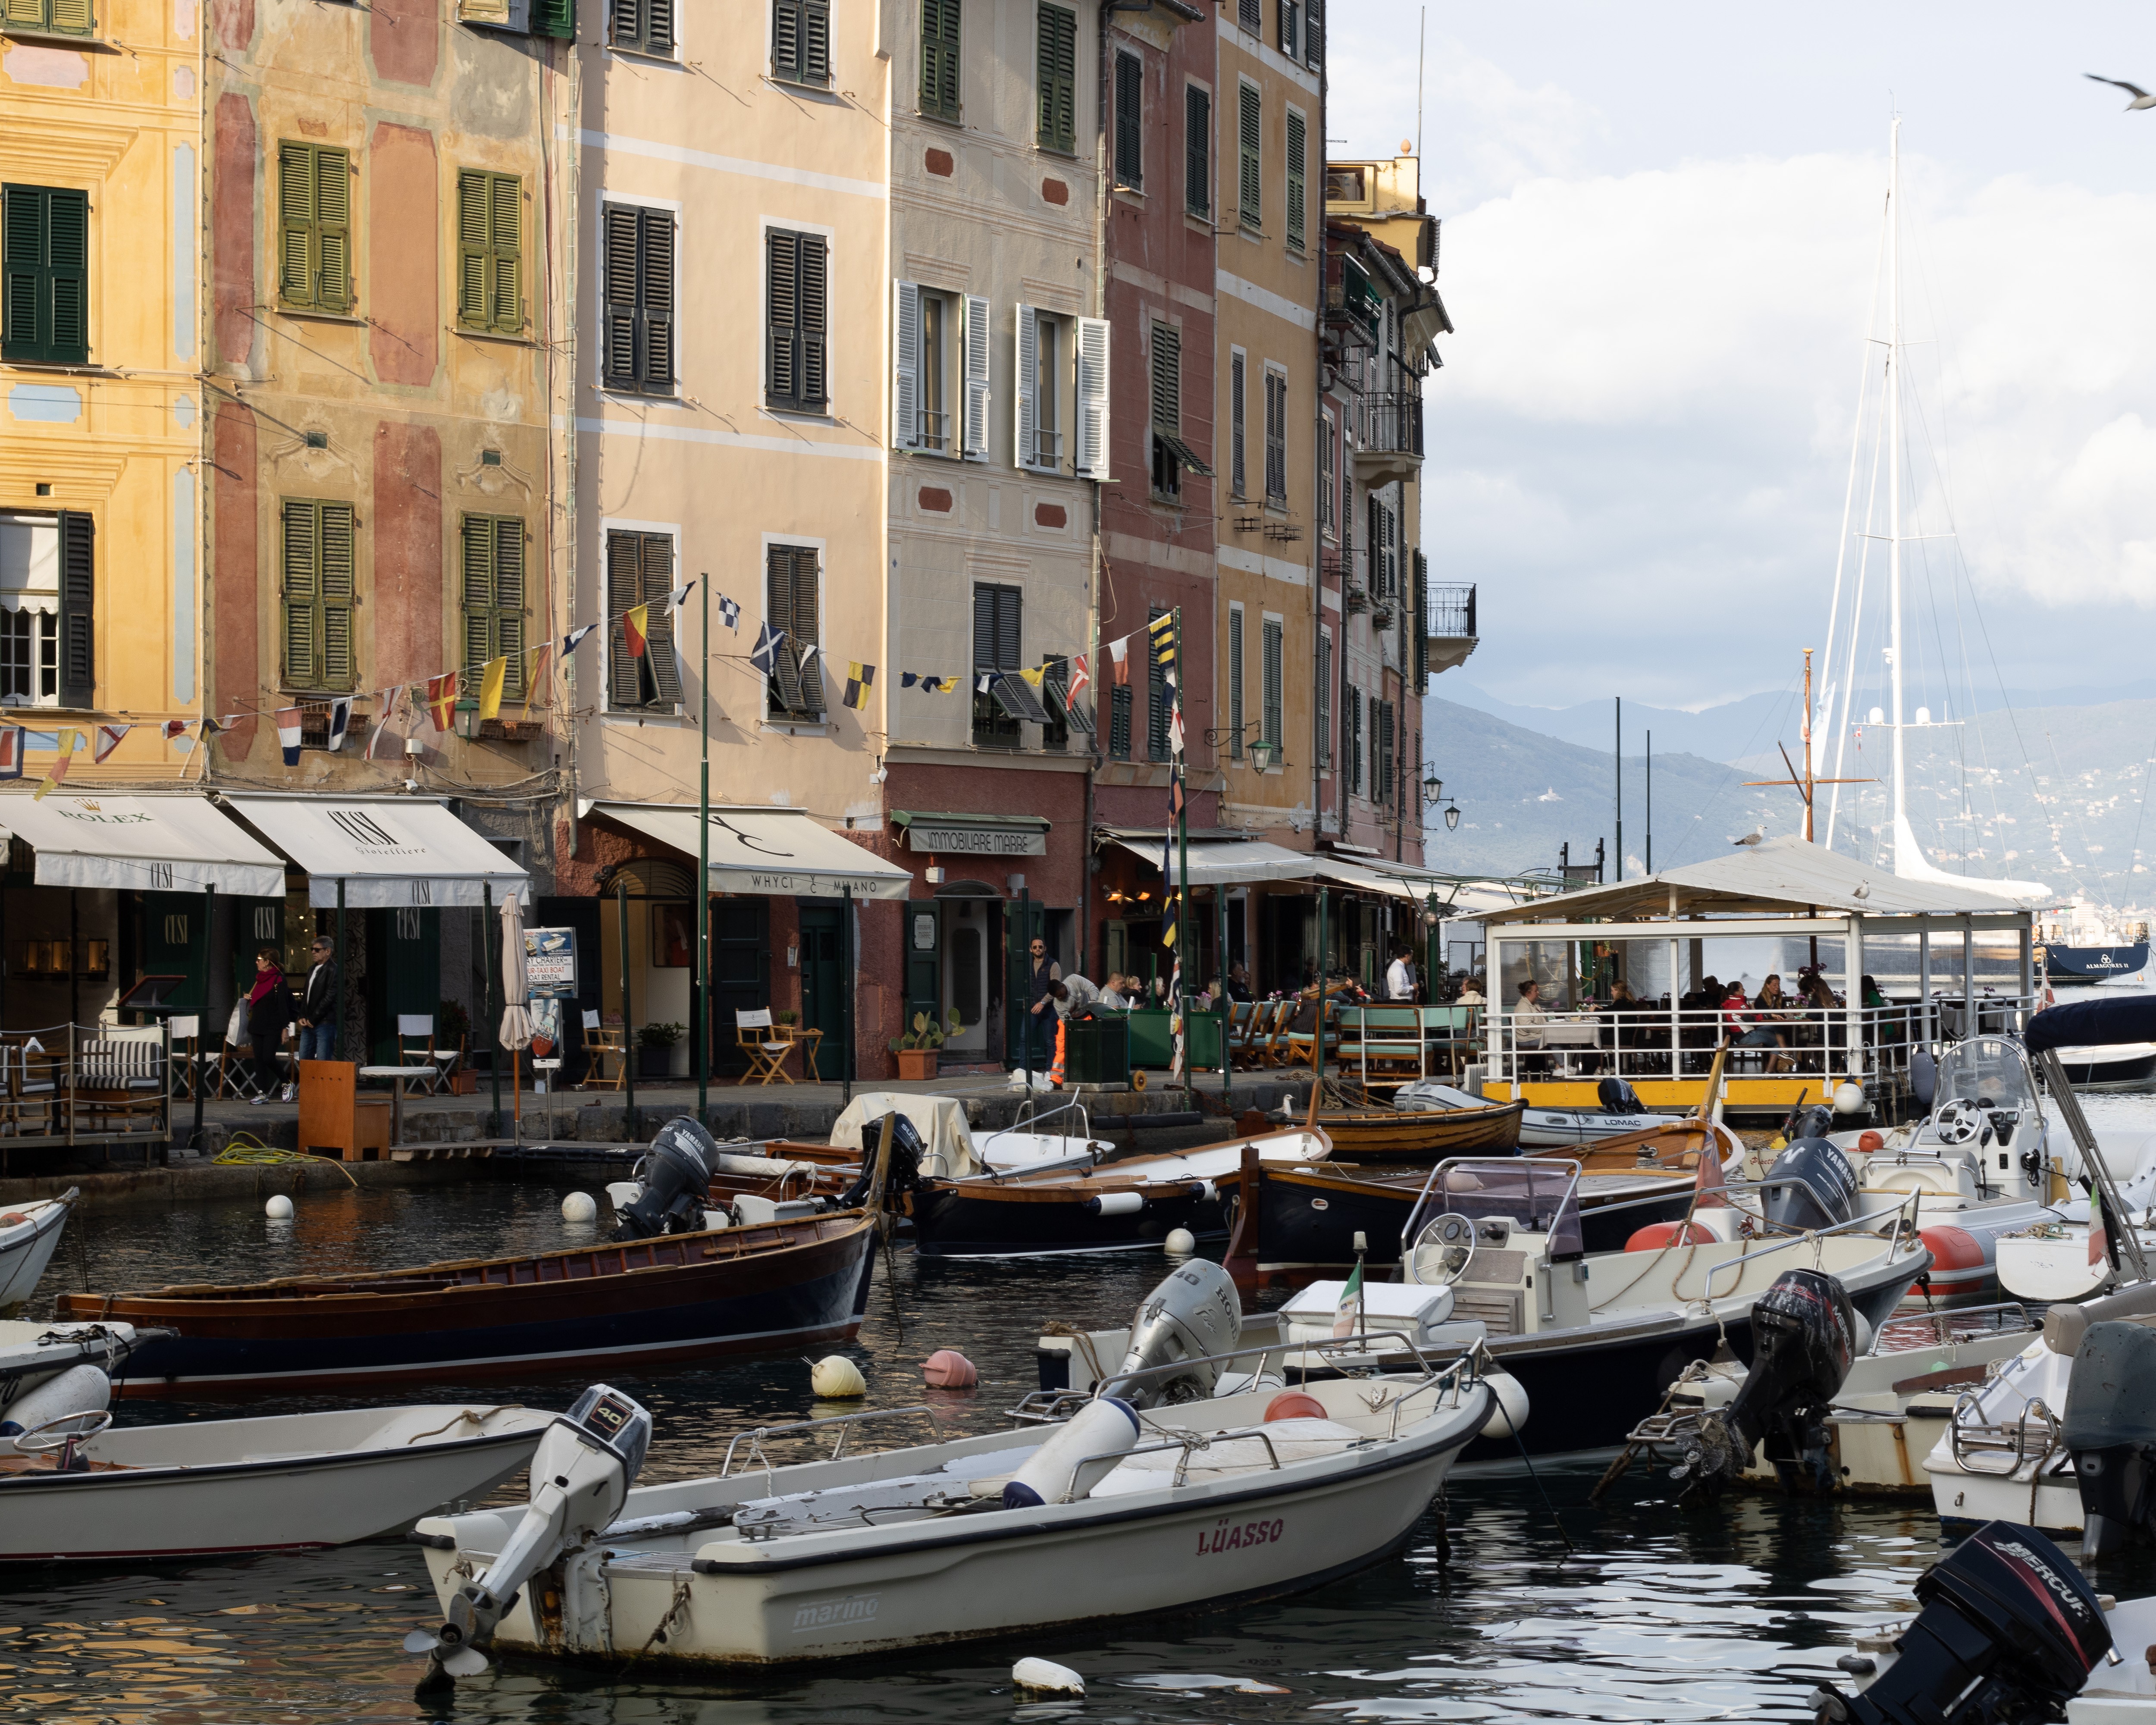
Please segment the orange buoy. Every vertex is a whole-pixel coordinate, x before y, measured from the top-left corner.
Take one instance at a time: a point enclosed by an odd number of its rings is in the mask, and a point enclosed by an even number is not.
[[[1263,1417],[1265,1424],[1298,1418],[1329,1419],[1329,1414],[1324,1404],[1316,1398],[1302,1391],[1290,1390],[1276,1394],[1267,1404]]]
[[[931,1386],[946,1389],[963,1389],[973,1387],[978,1382],[978,1372],[968,1358],[955,1350],[941,1349],[932,1354],[921,1367],[925,1380]]]
[[[1691,1222],[1661,1222],[1649,1224],[1635,1232],[1627,1240],[1625,1250],[1628,1251],[1658,1250],[1674,1245],[1686,1245],[1713,1243],[1717,1237],[1702,1224]]]
[[[1861,1134],[1857,1142],[1857,1148],[1861,1152],[1867,1153],[1876,1153],[1884,1148],[1884,1140],[1882,1135],[1875,1131],[1868,1130]]]
[[[1921,1229],[1919,1236],[1933,1257],[1933,1271],[1964,1271],[1982,1267],[1986,1261],[1983,1245],[1966,1230],[1951,1225],[1939,1224]]]

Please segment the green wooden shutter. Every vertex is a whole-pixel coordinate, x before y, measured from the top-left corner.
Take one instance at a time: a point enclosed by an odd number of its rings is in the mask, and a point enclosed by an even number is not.
[[[800,81],[803,75],[803,40],[804,31],[802,0],[773,0],[772,28],[772,62],[773,76],[783,80]]]
[[[1240,85],[1239,140],[1240,160],[1239,201],[1240,223],[1254,228],[1261,227],[1261,98],[1257,88],[1246,84]]]
[[[350,156],[343,150],[316,146],[315,177],[316,218],[319,246],[317,303],[326,311],[345,312],[352,306],[350,207]]]
[[[50,0],[49,26],[56,32],[88,35],[94,32],[94,20],[91,0]]]
[[[289,499],[283,506],[282,561],[284,595],[284,685],[290,689],[312,689],[317,685],[320,673],[316,644],[320,633],[320,536],[319,506],[311,501]]]
[[[462,606],[465,640],[464,663],[467,670],[475,675],[495,655],[492,621],[496,603],[495,580],[496,518],[468,515],[462,519]]]
[[[609,388],[634,389],[636,386],[638,270],[641,212],[633,208],[608,204],[603,213],[603,303],[604,381]]]
[[[518,176],[495,174],[488,177],[489,232],[491,275],[488,309],[488,326],[495,332],[513,335],[521,333],[524,324],[521,280],[521,180]]]
[[[1429,628],[1429,593],[1428,564],[1425,554],[1419,549],[1414,552],[1414,603],[1412,655],[1415,689],[1418,695],[1427,694],[1429,683],[1428,639]]]
[[[821,408],[828,400],[826,354],[828,306],[827,244],[820,236],[772,229],[767,234],[767,390],[774,404],[811,409]]]
[[[675,583],[674,548],[671,536],[654,533],[641,535],[642,599],[648,606],[649,668],[658,705],[676,708],[682,698],[676,658],[673,614],[666,602]]]
[[[1038,141],[1040,147],[1065,153],[1075,151],[1075,13],[1064,7],[1043,3],[1039,7],[1037,25]]]
[[[575,0],[534,0],[532,33],[559,39],[574,39],[576,27]]]
[[[1112,759],[1128,760],[1132,752],[1132,690],[1127,685],[1113,686],[1111,691],[1109,742],[1108,753]]]
[[[4,357],[10,361],[79,365],[88,362],[87,313],[88,193],[78,189],[8,185],[4,189],[4,288],[0,290],[0,304],[4,304]]]
[[[1186,207],[1191,214],[1209,218],[1211,209],[1210,126],[1210,96],[1205,90],[1193,85],[1186,87]]]
[[[526,529],[521,517],[503,517],[495,521],[494,581],[495,607],[494,656],[507,656],[504,691],[506,697],[521,699],[526,695],[529,667],[526,657]]]
[[[1287,244],[1300,251],[1306,244],[1306,137],[1305,116],[1291,110],[1286,116],[1286,215]]]
[[[1244,756],[1245,701],[1245,684],[1244,610],[1239,606],[1228,608],[1228,702],[1229,751],[1231,759],[1240,760]]]
[[[644,0],[643,40],[647,51],[657,54],[671,55],[676,46],[674,0]]]
[[[637,382],[646,393],[672,394],[675,369],[673,336],[675,302],[675,217],[670,210],[648,208],[641,213],[639,253],[639,337],[637,344]]]
[[[357,671],[354,621],[356,582],[353,508],[349,503],[326,502],[320,504],[321,686],[334,692],[348,692],[357,685]]]
[[[22,28],[89,36],[95,32],[91,0],[5,0],[4,18],[6,23]]]
[[[286,305],[312,307],[316,302],[315,213],[316,155],[311,146],[284,140],[279,143],[279,295]]]
[[[470,329],[488,327],[489,289],[490,174],[474,170],[459,170],[457,190],[457,316],[459,324]]]
[[[773,0],[773,75],[783,80],[827,86],[830,81],[829,0]]]
[[[95,523],[92,516],[82,511],[62,511],[59,516],[60,659],[59,702],[63,707],[85,711],[95,707]]]
[[[1115,95],[1114,175],[1116,184],[1135,190],[1142,188],[1142,67],[1136,55],[1119,52],[1115,63]]]
[[[1262,737],[1275,747],[1276,765],[1284,738],[1284,622],[1278,619],[1267,619],[1262,622],[1261,661]]]
[[[1169,718],[1165,670],[1152,646],[1150,631],[1141,641],[1133,641],[1132,650],[1145,652],[1147,667],[1148,716],[1147,730],[1148,758],[1158,762],[1169,760]],[[1166,608],[1156,605],[1149,608],[1148,624],[1166,614]]]
[[[1155,434],[1173,435],[1180,432],[1180,389],[1179,331],[1172,326],[1155,322],[1152,326],[1151,393],[1152,424]]]
[[[799,347],[802,371],[802,398],[805,406],[823,407],[829,400],[827,357],[828,306],[828,244],[822,236],[809,234],[800,237],[800,275]]]
[[[956,121],[961,118],[961,0],[921,0],[921,66],[920,107],[921,113]]]

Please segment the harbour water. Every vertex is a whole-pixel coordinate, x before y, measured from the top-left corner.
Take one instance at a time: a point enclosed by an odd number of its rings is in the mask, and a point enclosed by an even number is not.
[[[421,1664],[397,1644],[433,1615],[424,1567],[413,1547],[391,1543],[220,1563],[0,1573],[0,1720],[362,1724],[444,1719],[573,1725],[750,1725],[750,1722],[1095,1722],[1810,1719],[1809,1692],[1859,1626],[1910,1609],[1910,1584],[1942,1548],[1929,1505],[1747,1497],[1677,1506],[1670,1481],[1637,1469],[1600,1511],[1585,1506],[1599,1462],[1459,1476],[1400,1555],[1314,1594],[1235,1611],[906,1654],[823,1672],[752,1681],[691,1681],[512,1664],[424,1706],[410,1697]],[[60,1287],[139,1286],[486,1255],[594,1237],[560,1219],[561,1188],[480,1183],[471,1187],[310,1196],[290,1224],[269,1223],[253,1204],[120,1212],[78,1219],[30,1316],[44,1316]],[[932,1403],[928,1414],[889,1427],[891,1440],[990,1429],[1035,1379],[1034,1341],[1045,1322],[1119,1323],[1163,1271],[1158,1256],[938,1266],[901,1250],[880,1268],[855,1357],[879,1408]],[[615,1382],[649,1405],[658,1425],[646,1481],[715,1471],[728,1439],[746,1426],[851,1409],[813,1401],[803,1363],[780,1358]],[[1085,1706],[1019,1703],[1009,1687],[1011,1662],[1034,1652],[1078,1668],[1091,1686]],[[578,1384],[427,1387],[408,1399],[567,1404]],[[334,1405],[326,1399],[239,1406],[127,1401],[118,1410],[128,1424]],[[981,1386],[965,1394],[923,1391],[917,1363],[947,1346],[977,1362]],[[2092,1096],[2087,1109],[2100,1131],[2156,1131],[2156,1096]],[[2156,1590],[2156,1553],[2105,1560],[2097,1584],[2126,1598]],[[1286,1692],[1250,1694],[1196,1681],[1233,1678]]]

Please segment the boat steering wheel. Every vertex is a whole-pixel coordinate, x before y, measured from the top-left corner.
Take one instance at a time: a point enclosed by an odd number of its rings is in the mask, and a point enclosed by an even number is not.
[[[109,1409],[66,1413],[27,1430],[7,1440],[19,1454],[37,1454],[58,1450],[98,1435],[110,1426],[113,1417]]]
[[[1419,1232],[1409,1259],[1417,1270],[1415,1280],[1421,1286],[1450,1286],[1460,1281],[1473,1260],[1477,1239],[1476,1224],[1470,1219],[1453,1211],[1435,1217]],[[1424,1274],[1419,1260],[1425,1245],[1437,1247],[1439,1260],[1433,1274]]]
[[[1933,1122],[1935,1137],[1943,1144],[1961,1145],[1974,1141],[1986,1123],[1979,1104],[1966,1099],[1953,1099],[1941,1105],[1935,1113]]]

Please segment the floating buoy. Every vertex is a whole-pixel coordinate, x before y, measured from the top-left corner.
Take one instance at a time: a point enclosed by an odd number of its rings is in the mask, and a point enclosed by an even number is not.
[[[1170,1231],[1164,1242],[1165,1250],[1170,1255],[1187,1256],[1195,1253],[1197,1247],[1194,1235],[1187,1229],[1178,1227]]]
[[[1290,1390],[1275,1395],[1265,1407],[1262,1422],[1269,1424],[1285,1420],[1305,1418],[1329,1419],[1329,1412],[1322,1402],[1303,1391]]]
[[[1854,1115],[1865,1111],[1866,1105],[1863,1088],[1855,1082],[1845,1081],[1835,1088],[1833,1094],[1833,1111],[1838,1114]]]
[[[963,1389],[973,1387],[978,1382],[977,1369],[970,1360],[956,1350],[941,1349],[932,1354],[921,1367],[925,1380],[931,1386],[946,1389]]]
[[[1012,1669],[1012,1681],[1020,1695],[1029,1697],[1071,1697],[1082,1698],[1086,1692],[1083,1679],[1075,1671],[1042,1659],[1029,1656],[1017,1662]]]
[[[811,1382],[813,1393],[819,1398],[829,1399],[858,1399],[865,1395],[867,1388],[862,1373],[854,1362],[844,1356],[832,1355],[813,1363]]]
[[[279,1194],[271,1197],[265,1204],[265,1216],[271,1220],[290,1220],[295,1214],[292,1200],[288,1196]]]
[[[566,1196],[562,1203],[561,1212],[564,1221],[573,1224],[588,1224],[595,1220],[597,1214],[597,1203],[590,1194],[581,1191],[574,1191]]]

